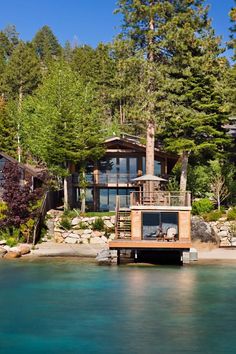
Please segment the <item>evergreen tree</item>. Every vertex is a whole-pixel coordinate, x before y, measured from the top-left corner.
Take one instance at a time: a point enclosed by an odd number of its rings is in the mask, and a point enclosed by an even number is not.
[[[20,107],[24,95],[30,94],[36,89],[39,84],[41,79],[41,75],[39,62],[35,54],[33,49],[30,44],[26,44],[21,41],[14,50],[11,57],[7,64],[4,77],[5,84],[6,88],[6,92],[9,98],[17,99]]]
[[[102,154],[100,127],[100,114],[96,105],[96,97],[95,93],[89,84],[85,84],[70,68],[66,63],[56,63],[51,66],[41,86],[34,97],[29,97],[23,107],[22,116],[24,132],[23,140],[25,148],[39,161],[43,162],[53,171],[59,176],[64,177],[65,197],[65,207],[68,208],[67,189],[67,177],[70,172],[70,163],[79,164],[82,172],[84,170],[85,164],[88,160],[97,160]],[[33,130],[34,134],[30,134]]]
[[[225,70],[225,60],[217,58],[221,52],[219,38],[215,37],[211,24],[208,18],[208,9],[204,7],[204,0],[175,0],[171,1],[157,0],[119,0],[119,11],[124,15],[124,23],[123,32],[125,37],[130,39],[134,44],[134,50],[143,55],[144,61],[143,69],[144,77],[139,91],[146,100],[146,104],[141,105],[145,111],[143,115],[149,123],[153,121],[157,122],[158,131],[165,140],[166,147],[181,154],[182,158],[181,189],[186,190],[188,157],[190,153],[204,153],[207,159],[218,150],[222,150],[225,138],[221,128],[224,116],[224,96],[221,81],[221,72]]]
[[[15,103],[11,101],[6,103],[3,98],[0,98],[0,151],[6,152],[7,153],[11,156],[13,157],[17,157],[17,122],[16,118],[17,114],[16,110],[17,111]]]
[[[46,62],[50,60],[59,56],[60,56],[61,52],[61,46],[60,46],[56,37],[49,26],[45,25],[38,31],[32,41],[32,43],[35,49],[36,53],[42,61]]]

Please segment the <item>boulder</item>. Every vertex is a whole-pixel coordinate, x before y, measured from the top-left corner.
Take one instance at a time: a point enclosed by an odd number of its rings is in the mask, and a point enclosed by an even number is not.
[[[0,240],[0,246],[2,246],[6,245],[6,240]]]
[[[82,244],[89,244],[89,239],[85,238],[86,239],[82,239]]]
[[[84,230],[82,229],[73,229],[73,234],[76,234],[80,236],[84,233]]]
[[[72,244],[76,244],[78,241],[79,240],[73,237],[68,237],[65,239],[65,243]]]
[[[4,256],[3,258],[6,259],[13,259],[21,257],[21,253],[19,252],[9,251],[11,252],[7,252]]]
[[[220,231],[228,231],[228,227],[225,225],[221,225],[220,227]]]
[[[5,248],[1,247],[0,248],[0,258],[4,256],[7,252],[7,250]]]
[[[220,238],[225,237],[229,236],[228,235],[228,231],[220,231],[219,230],[218,235]]]
[[[199,239],[202,242],[209,242],[218,243],[219,241],[219,237],[218,235],[213,229],[210,225],[210,224],[206,222],[200,217],[194,216],[191,221],[191,229],[192,239],[195,240]]]
[[[103,242],[105,243],[109,242],[108,241],[107,237],[103,236],[101,236],[101,240],[105,241]]]
[[[27,254],[31,252],[31,249],[29,245],[25,244],[21,244],[18,248],[18,249],[21,254],[22,255],[23,255]]]

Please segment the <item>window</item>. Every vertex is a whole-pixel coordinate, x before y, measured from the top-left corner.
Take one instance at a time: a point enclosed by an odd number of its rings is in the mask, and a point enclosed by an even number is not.
[[[170,228],[174,228],[176,230],[176,234],[178,234],[178,213],[174,212],[143,212],[143,220],[142,218],[143,226],[143,239],[146,240],[156,239],[160,234],[166,234],[168,229]]]

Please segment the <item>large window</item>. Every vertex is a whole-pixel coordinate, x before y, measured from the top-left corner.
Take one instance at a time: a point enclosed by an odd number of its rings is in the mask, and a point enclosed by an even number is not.
[[[135,157],[119,157],[115,158],[112,158],[104,160],[99,161],[99,183],[105,183],[103,184],[112,183],[126,183],[130,182],[130,180],[136,177],[137,177],[137,158]]]
[[[157,238],[168,234],[168,229],[175,229],[176,233],[177,236],[178,234],[178,213],[176,212],[143,212],[143,216],[142,220],[143,224],[143,239],[148,240],[155,239]]]
[[[159,176],[161,175],[161,162],[156,160],[154,162],[154,175]],[[146,172],[146,158],[144,157],[142,157],[142,166],[143,174],[147,173]]]
[[[134,191],[134,189],[120,188],[119,189],[115,188],[103,188],[99,190],[99,197],[100,195],[99,202],[99,210],[102,211],[114,211],[116,206],[116,196],[118,195],[120,198],[120,207],[128,207],[129,205],[130,199],[129,201],[130,196],[130,192]]]

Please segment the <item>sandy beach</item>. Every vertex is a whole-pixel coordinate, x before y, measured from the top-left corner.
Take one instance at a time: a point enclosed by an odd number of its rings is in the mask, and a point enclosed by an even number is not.
[[[50,241],[39,244],[38,243],[28,256],[43,257],[86,257],[95,258],[97,254],[100,250],[105,248],[106,246],[99,244],[61,244]],[[212,244],[207,244],[196,242],[198,243],[193,243],[193,247],[197,249],[198,253],[198,261],[211,260],[225,260],[236,261],[236,249],[232,248],[219,248]]]

